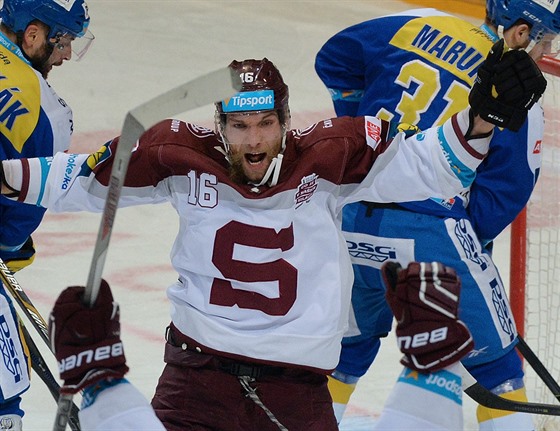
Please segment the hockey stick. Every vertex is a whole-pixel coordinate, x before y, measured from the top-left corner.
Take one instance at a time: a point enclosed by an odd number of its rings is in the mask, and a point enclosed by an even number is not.
[[[121,192],[125,178],[132,149],[144,131],[162,119],[233,96],[241,87],[241,78],[230,69],[226,67],[183,84],[135,108],[127,113],[114,157],[105,205],[99,229],[84,295],[84,302],[90,306],[95,302],[99,289],[104,265]],[[57,413],[54,425],[54,431],[61,431],[65,430],[72,401],[72,394],[60,394]]]
[[[477,403],[483,406],[494,409],[535,414],[560,416],[560,405],[555,405],[516,401],[503,398],[493,393],[479,384],[469,372],[465,369],[463,365],[459,363],[460,364],[463,383],[463,391]]]
[[[52,352],[52,347],[48,339],[47,324],[35,307],[5,263],[0,259],[0,279],[22,311],[24,312],[29,320]],[[57,402],[59,394],[60,386],[50,370],[48,366],[19,315],[18,314],[17,318],[30,354],[32,368],[43,381]],[[79,408],[72,403],[69,421],[72,430],[80,430],[78,415]]]
[[[29,320],[50,349],[52,350],[48,335],[48,327],[46,322],[38,311],[34,306],[28,296],[23,290],[14,276],[5,263],[0,258],[0,278],[1,280],[8,290],[13,298]]]
[[[550,390],[556,399],[560,401],[560,386],[555,379],[549,372],[544,365],[522,337],[518,334],[518,343],[516,347],[521,354],[533,369]]]
[[[19,316],[17,317],[26,343],[29,351],[32,367],[35,372],[45,384],[56,402],[58,401],[60,386],[50,370],[41,353]],[[79,408],[74,404],[72,404],[69,420],[69,424],[72,431],[79,431],[81,430],[78,416]]]

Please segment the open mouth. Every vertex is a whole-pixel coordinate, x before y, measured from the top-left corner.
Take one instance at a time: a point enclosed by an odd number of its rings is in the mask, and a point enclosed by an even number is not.
[[[253,165],[261,163],[265,158],[266,157],[266,153],[246,153],[245,156],[246,161],[250,164]]]

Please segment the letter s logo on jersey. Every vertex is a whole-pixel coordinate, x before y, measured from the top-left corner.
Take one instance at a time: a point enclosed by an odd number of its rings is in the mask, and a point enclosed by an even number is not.
[[[366,140],[368,145],[375,150],[379,144],[381,140],[381,120],[377,118],[373,117],[365,117],[365,124]]]

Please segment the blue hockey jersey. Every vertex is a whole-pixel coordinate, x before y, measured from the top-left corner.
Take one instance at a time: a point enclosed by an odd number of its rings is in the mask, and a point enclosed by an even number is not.
[[[17,46],[0,33],[0,61],[2,65],[0,72],[0,160],[44,156],[50,156],[59,151],[66,151],[70,144],[72,129],[72,111],[63,99],[59,97],[40,74],[32,68]],[[0,195],[0,258],[5,253],[20,247],[38,226],[45,212],[43,208],[33,205],[11,201]]]
[[[498,37],[484,26],[479,28],[461,19],[433,9],[417,9],[364,22],[345,29],[328,40],[317,54],[315,66],[317,73],[329,90],[338,116],[374,115],[384,119],[413,124],[423,129],[442,123],[455,112],[467,106],[469,91],[476,77],[477,69]],[[482,242],[493,240],[515,217],[525,205],[534,187],[540,169],[544,116],[541,106],[535,105],[529,114],[529,119],[518,133],[496,129],[487,157],[478,169],[475,184],[459,195],[445,200],[437,199],[400,204],[405,208],[418,212],[445,217],[470,218]]]

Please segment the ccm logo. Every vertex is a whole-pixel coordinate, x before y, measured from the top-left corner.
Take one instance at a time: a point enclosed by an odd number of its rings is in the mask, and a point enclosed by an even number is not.
[[[424,332],[418,333],[413,336],[401,336],[397,337],[397,342],[400,349],[405,349],[416,348],[425,346],[429,344],[435,344],[439,342],[443,341],[447,339],[448,329],[447,327],[441,327],[433,330],[429,332]]]
[[[85,364],[89,364],[93,361],[97,362],[124,355],[122,341],[112,345],[102,346],[92,350],[92,349],[84,351],[77,355],[72,355],[64,359],[58,363],[60,373],[67,371],[72,370]]]

